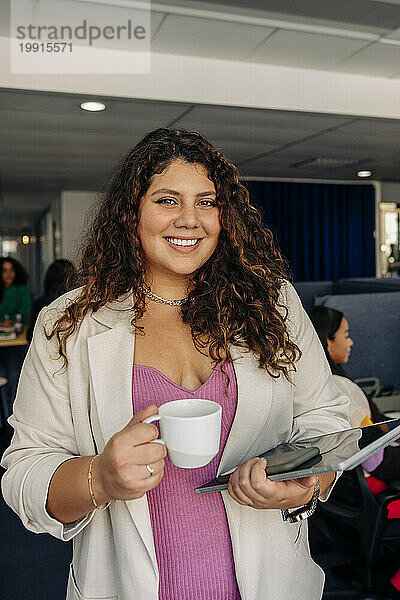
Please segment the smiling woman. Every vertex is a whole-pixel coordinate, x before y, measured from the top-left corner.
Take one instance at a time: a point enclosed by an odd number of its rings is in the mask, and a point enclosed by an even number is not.
[[[216,194],[214,185],[209,179],[206,171],[202,165],[188,163],[182,160],[176,160],[160,174],[154,175],[150,187],[140,202],[138,232],[153,279],[160,279],[162,273],[166,273],[187,276],[193,273],[209,259],[217,247],[220,232],[219,211],[215,200]],[[186,289],[182,288],[182,294],[186,294]]]
[[[79,274],[81,287],[64,295],[41,312],[22,374],[11,423],[18,433],[4,456],[3,492],[7,502],[19,513],[26,527],[38,533],[46,531],[64,540],[76,537],[67,594],[68,600],[95,598],[132,600],[132,589],[139,599],[254,600],[320,600],[324,575],[309,556],[306,525],[281,518],[281,509],[297,508],[302,520],[314,509],[320,492],[325,500],[334,480],[334,474],[275,483],[267,478],[264,460],[250,459],[283,442],[347,427],[347,400],[335,387],[315,333],[287,276],[285,263],[256,209],[250,204],[247,189],[239,182],[237,170],[214,146],[197,133],[172,129],[159,129],[146,135],[122,160],[111,180],[84,243]],[[159,432],[148,420],[168,401],[213,400],[222,416],[218,454],[200,468],[179,468],[172,463],[163,444],[153,443]],[[198,496],[195,488],[241,462],[230,478],[227,492]]]

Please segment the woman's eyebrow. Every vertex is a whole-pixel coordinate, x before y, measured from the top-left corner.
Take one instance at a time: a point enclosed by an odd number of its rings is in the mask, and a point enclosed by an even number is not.
[[[150,195],[153,196],[161,193],[165,194],[163,193],[179,196],[181,197],[182,195],[181,193],[175,190],[165,188],[161,188],[155,191]],[[215,196],[216,192],[212,190],[208,191],[206,191],[196,194],[196,197],[201,197],[213,195]]]

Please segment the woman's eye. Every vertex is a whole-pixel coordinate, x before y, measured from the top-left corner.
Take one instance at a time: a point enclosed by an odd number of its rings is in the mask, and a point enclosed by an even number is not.
[[[158,204],[166,204],[170,205],[176,203],[176,202],[174,199],[170,198],[160,198],[159,200],[155,201]]]
[[[204,200],[199,203],[200,205],[211,206],[216,206],[216,202],[212,200]]]

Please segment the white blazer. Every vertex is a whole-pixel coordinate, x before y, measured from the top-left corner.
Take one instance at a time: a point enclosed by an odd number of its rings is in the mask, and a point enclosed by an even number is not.
[[[61,297],[40,313],[31,345],[22,370],[13,414],[9,420],[15,431],[11,446],[4,454],[2,464],[7,470],[2,479],[3,497],[21,519],[26,528],[37,533],[46,532],[65,541],[73,539],[73,558],[68,581],[67,600],[157,600],[159,576],[146,496],[135,500],[113,502],[107,511],[94,511],[71,524],[63,525],[46,512],[47,491],[52,475],[61,463],[71,458],[100,453],[111,436],[123,428],[132,417],[132,371],[135,337],[132,333],[132,303],[130,294],[85,317],[67,344],[68,371],[55,373],[62,365],[55,342],[48,342],[43,333],[43,324],[57,316],[59,312],[80,290],[76,290]],[[282,290],[282,301],[287,307],[290,334],[303,352],[291,385],[283,376],[275,379],[259,366],[254,354],[235,346],[231,347],[238,385],[238,402],[235,417],[219,465],[218,474],[283,442],[349,427],[348,400],[335,386],[320,343],[293,287],[286,283]],[[259,510],[239,505],[226,492],[222,492],[231,535],[237,580],[242,600],[320,600],[324,579],[323,571],[310,558],[306,522],[291,524],[282,521],[279,510]]]

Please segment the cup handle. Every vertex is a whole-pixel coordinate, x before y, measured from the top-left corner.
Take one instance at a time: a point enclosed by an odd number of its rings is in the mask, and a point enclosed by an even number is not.
[[[145,420],[142,422],[147,424],[161,419],[161,416],[158,414],[156,414],[145,419]],[[151,443],[156,443],[161,444],[165,446],[166,445],[164,440],[161,438],[157,438],[159,439],[151,440]]]

